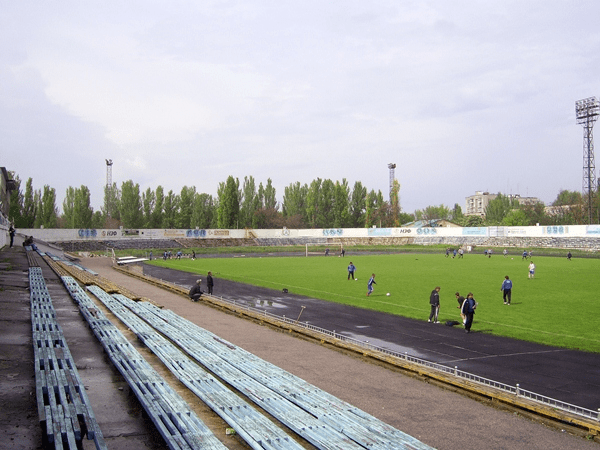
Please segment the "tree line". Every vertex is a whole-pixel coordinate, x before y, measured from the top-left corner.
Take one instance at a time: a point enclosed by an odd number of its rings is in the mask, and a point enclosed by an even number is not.
[[[560,207],[552,214],[548,214],[544,204],[521,205],[513,198],[500,194],[488,204],[485,218],[463,215],[461,207],[456,203],[452,209],[444,205],[426,207],[411,214],[402,211],[400,205],[400,184],[395,179],[389,201],[385,200],[381,191],[369,190],[358,180],[351,188],[346,179],[339,181],[317,178],[309,184],[296,182],[285,187],[281,204],[276,200],[276,190],[269,178],[264,185],[248,175],[242,180],[230,176],[223,182],[219,183],[216,196],[196,191],[196,186],[185,186],[177,193],[159,186],[141,191],[139,184],[129,180],[123,182],[119,188],[116,183],[104,187],[104,203],[101,209],[95,211],[91,205],[90,190],[85,186],[67,188],[60,213],[55,189],[47,185],[35,191],[32,178],[28,178],[23,191],[21,179],[11,171],[17,188],[11,192],[9,218],[17,228],[123,228],[132,229],[150,228],[207,229],[334,228],[397,227],[416,220],[448,220],[462,226],[487,226],[491,225],[522,226],[541,224],[573,224],[586,223],[587,215],[580,192],[561,190],[552,206]]]
[[[184,186],[178,194],[172,190],[166,192],[163,186],[141,190],[139,184],[127,179],[119,188],[116,183],[104,187],[104,204],[100,210],[95,211],[91,205],[90,190],[85,186],[67,188],[60,213],[55,189],[47,185],[41,190],[34,190],[31,177],[27,181],[23,192],[20,176],[10,173],[17,187],[12,193],[9,218],[17,228],[111,228],[123,227],[128,229],[151,228],[205,229],[282,228],[355,228],[375,226],[399,226],[414,219],[413,215],[400,212],[399,199],[400,184],[395,182],[392,191],[392,202],[385,201],[381,191],[369,190],[358,180],[351,189],[346,179],[339,181],[317,178],[309,184],[292,183],[284,189],[283,201],[279,204],[271,178],[260,184],[251,176],[244,177],[243,181],[230,175],[224,182],[219,183],[216,196],[198,192],[194,186]]]

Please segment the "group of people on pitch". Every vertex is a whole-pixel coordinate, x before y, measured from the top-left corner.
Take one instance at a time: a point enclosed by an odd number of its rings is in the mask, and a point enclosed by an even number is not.
[[[372,285],[377,284],[375,281],[375,274],[373,273],[370,278],[367,284],[367,286],[368,290],[366,296],[370,296],[374,289]],[[348,280],[353,279],[351,280],[356,280],[355,276],[354,276],[356,269],[356,268],[352,262],[350,262],[347,271],[348,269]]]
[[[462,296],[457,291],[455,294],[458,302],[458,307],[460,310],[460,314],[466,333],[470,333],[474,315],[477,304],[471,292],[468,293],[466,298]],[[430,298],[430,303],[431,309],[428,321],[430,323],[439,323],[438,317],[440,306],[439,292],[441,288],[437,285],[431,293]]]
[[[465,299],[458,291],[455,294],[458,304],[458,309],[460,309],[460,314],[466,333],[470,333],[471,328],[475,311],[478,304],[470,291]],[[438,317],[440,306],[439,294],[440,288],[438,285],[431,293],[430,298],[430,303],[431,309],[428,322],[433,323],[439,323]],[[501,286],[501,290],[503,294],[504,305],[510,305],[511,303],[513,282],[507,274]]]

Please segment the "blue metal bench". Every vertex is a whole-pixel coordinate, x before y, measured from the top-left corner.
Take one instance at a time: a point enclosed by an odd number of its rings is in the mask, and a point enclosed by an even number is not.
[[[32,330],[36,384],[36,394],[40,424],[42,428],[44,442],[61,449],[65,448],[74,450],[81,448],[83,437],[93,441],[98,450],[107,448],[74,363],[60,326],[57,321],[51,299],[40,267],[30,267],[29,274]]]

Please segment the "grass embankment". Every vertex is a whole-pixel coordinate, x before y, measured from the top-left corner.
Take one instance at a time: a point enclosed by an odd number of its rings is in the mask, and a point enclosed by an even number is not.
[[[215,258],[156,260],[154,264],[205,275],[210,269],[216,277],[277,289],[287,288],[293,293],[427,321],[429,311],[429,293],[439,284],[441,302],[440,321],[459,320],[455,291],[465,296],[470,290],[479,304],[475,317],[474,329],[492,334],[557,346],[600,353],[598,296],[600,260],[592,259],[537,257],[532,258],[537,266],[535,279],[528,279],[528,261],[522,261],[520,253],[505,258],[499,253],[488,259],[481,254],[468,254],[462,259],[447,258],[440,252],[436,254],[394,254],[368,255],[354,254],[344,257],[311,257]],[[514,283],[512,306],[504,306],[500,287],[505,275],[509,275]],[[376,273],[377,284],[371,297],[366,297],[366,285],[371,273]],[[358,281],[348,281],[346,268],[351,260],[356,265]]]

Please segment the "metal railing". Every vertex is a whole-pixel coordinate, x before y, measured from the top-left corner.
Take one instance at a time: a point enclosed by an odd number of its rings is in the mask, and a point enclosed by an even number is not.
[[[327,336],[349,344],[403,360],[419,366],[424,367],[488,387],[556,409],[589,419],[600,422],[600,409],[596,411],[575,405],[530,391],[521,388],[519,384],[513,386],[468,372],[459,370],[457,366],[451,367],[447,366],[409,355],[408,352],[401,353],[344,335],[335,331],[329,330],[304,322],[271,313],[265,310],[251,306],[244,302],[213,296],[212,298],[231,305],[242,308],[257,315]],[[184,287],[173,283],[169,283],[177,286]]]

